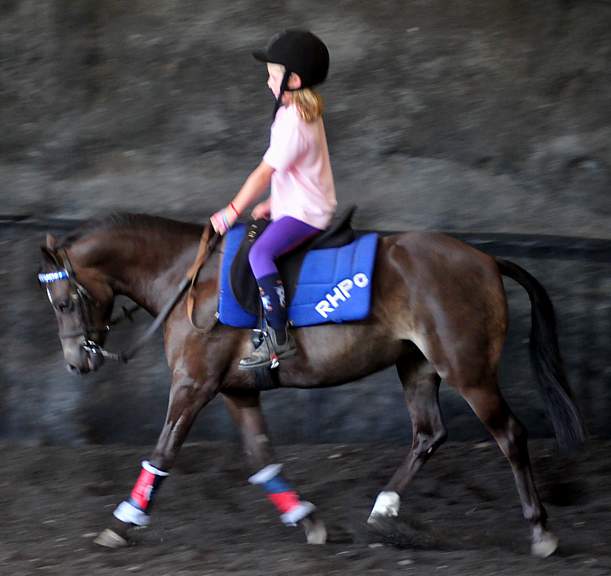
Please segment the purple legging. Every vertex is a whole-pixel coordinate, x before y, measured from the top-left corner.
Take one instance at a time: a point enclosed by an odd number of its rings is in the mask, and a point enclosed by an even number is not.
[[[286,216],[270,223],[261,235],[254,243],[249,252],[249,261],[256,280],[278,272],[274,260],[280,256],[296,248],[321,230],[292,217]]]

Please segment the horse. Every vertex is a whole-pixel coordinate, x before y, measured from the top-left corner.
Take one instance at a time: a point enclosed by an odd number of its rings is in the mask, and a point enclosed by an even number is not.
[[[542,558],[554,553],[559,542],[547,526],[547,515],[538,495],[531,469],[525,429],[510,410],[498,387],[499,360],[507,332],[508,308],[502,276],[515,280],[529,293],[532,315],[530,350],[537,378],[560,448],[573,449],[585,441],[585,428],[563,369],[551,300],[542,285],[527,271],[513,262],[493,257],[447,234],[414,231],[380,236],[376,250],[370,315],[364,320],[339,324],[326,324],[293,330],[299,353],[276,369],[276,387],[317,388],[349,383],[395,364],[411,421],[413,442],[401,464],[379,493],[367,521],[375,529],[396,521],[402,495],[417,472],[448,437],[438,402],[441,379],[461,395],[490,432],[511,466],[524,517],[530,527],[531,553]],[[216,322],[217,288],[222,251],[211,247],[194,287],[198,328],[188,319],[185,297],[173,307],[163,325],[165,353],[172,376],[167,412],[156,444],[129,497],[118,506],[111,521],[95,540],[101,546],[118,547],[128,544],[131,530],[149,523],[151,499],[171,469],[199,411],[220,393],[232,419],[239,429],[253,484],[261,485],[278,508],[285,523],[303,527],[307,543],[322,544],[328,539],[325,524],[314,504],[300,500],[298,493],[279,473],[282,465],[275,460],[261,408],[261,388],[252,372],[238,370],[238,363],[253,347],[250,330],[229,327]],[[204,226],[145,215],[116,214],[90,222],[60,240],[49,233],[42,249],[42,277],[57,320],[64,358],[70,371],[84,374],[100,368],[115,295],[125,295],[155,317],[169,300],[196,256]]]

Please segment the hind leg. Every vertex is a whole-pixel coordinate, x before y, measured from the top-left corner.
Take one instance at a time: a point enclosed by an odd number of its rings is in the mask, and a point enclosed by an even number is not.
[[[386,517],[398,516],[401,495],[415,475],[434,452],[445,441],[447,434],[439,408],[438,395],[440,379],[433,367],[421,358],[416,360],[406,355],[397,362],[397,370],[402,383],[412,425],[412,446],[404,461],[378,496],[368,521],[369,524],[376,524]]]
[[[532,531],[532,554],[541,557],[547,557],[557,549],[558,541],[554,535],[546,530],[546,522],[547,514],[541,503],[533,478],[527,444],[527,434],[524,428],[515,417],[502,397],[498,388],[496,376],[486,380],[486,384],[461,390],[461,392],[476,414],[485,425],[494,437],[501,450],[511,465],[518,493],[521,501],[524,518],[530,523]]]
[[[298,494],[281,474],[282,466],[275,458],[267,434],[266,426],[260,403],[259,392],[248,392],[234,393],[224,392],[223,397],[227,408],[233,420],[240,430],[243,445],[252,474],[249,479],[250,483],[258,485],[266,491],[268,497],[281,513],[282,521],[288,525],[298,524],[303,526],[308,544],[324,544],[328,538],[324,522],[319,518],[315,508],[311,503],[301,500]]]

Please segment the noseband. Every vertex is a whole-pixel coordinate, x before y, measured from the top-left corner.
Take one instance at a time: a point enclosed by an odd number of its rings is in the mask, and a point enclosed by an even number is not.
[[[60,340],[81,337],[82,341],[80,345],[83,350],[93,356],[100,355],[105,358],[118,359],[118,354],[107,351],[95,342],[95,338],[110,331],[110,324],[96,326],[92,318],[91,307],[98,308],[100,304],[85,287],[78,280],[65,249],[59,249],[55,252],[51,253],[59,270],[49,273],[39,273],[38,278],[40,283],[46,285],[47,295],[50,302],[54,309],[59,309],[52,299],[48,284],[59,281],[67,281],[69,285],[69,299],[75,307],[78,315],[79,325],[78,329],[70,332],[59,332]]]

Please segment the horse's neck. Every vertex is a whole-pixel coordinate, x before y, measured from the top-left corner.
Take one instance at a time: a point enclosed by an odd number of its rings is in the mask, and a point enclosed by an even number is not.
[[[148,230],[124,228],[101,232],[88,239],[81,248],[81,259],[85,262],[95,262],[97,267],[109,280],[115,293],[125,295],[155,315],[157,314],[172,294],[195,255],[198,243],[198,236],[189,234],[182,236],[169,234],[165,235]]]

